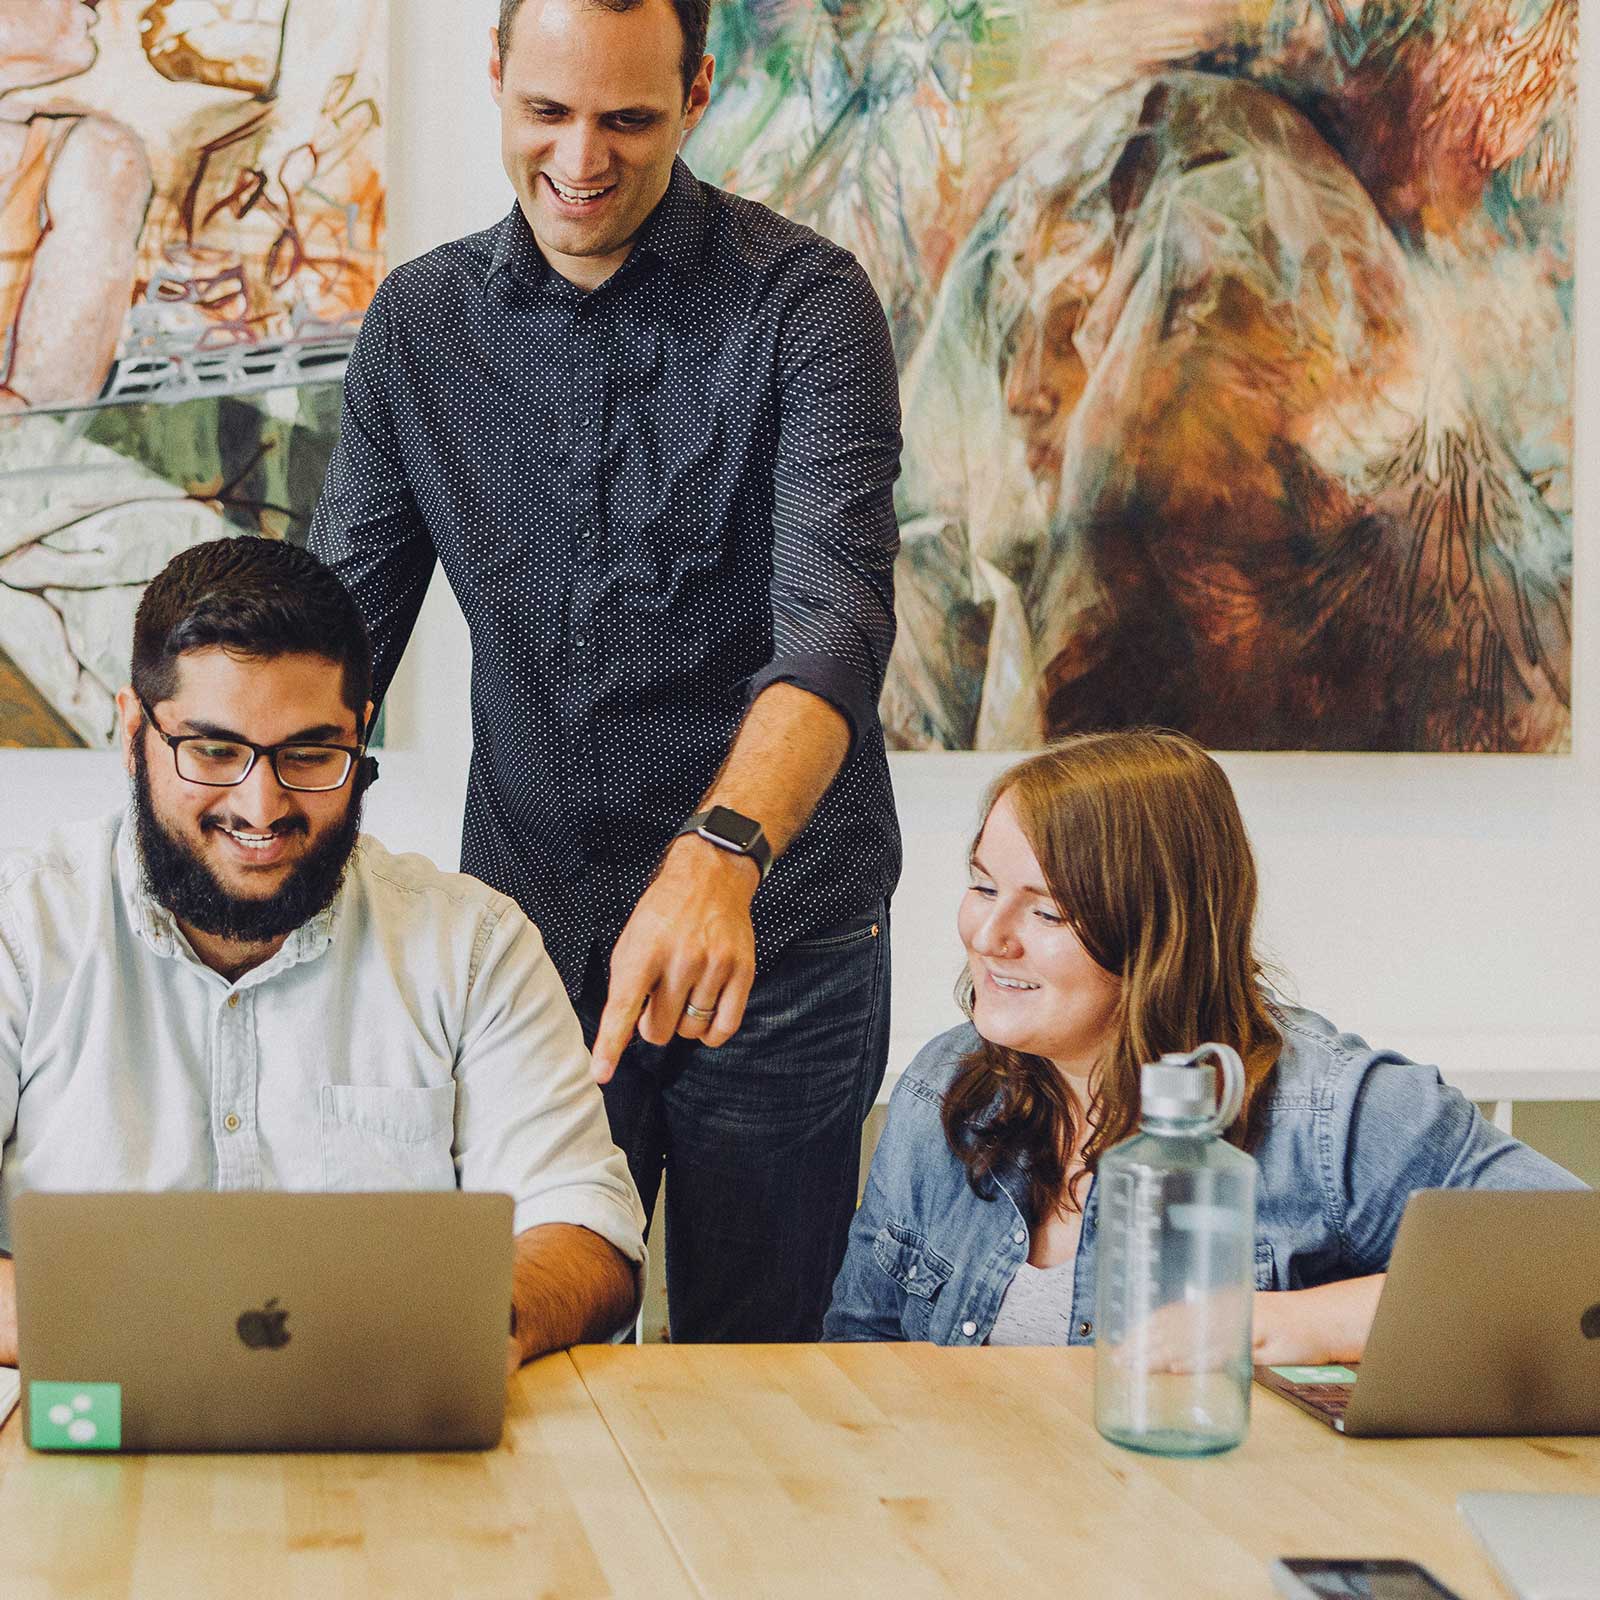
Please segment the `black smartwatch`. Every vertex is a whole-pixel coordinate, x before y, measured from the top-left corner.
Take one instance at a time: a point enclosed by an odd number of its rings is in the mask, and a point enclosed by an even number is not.
[[[695,835],[728,852],[747,857],[758,866],[760,877],[764,880],[773,862],[773,852],[760,823],[724,806],[714,805],[686,819],[675,837]]]

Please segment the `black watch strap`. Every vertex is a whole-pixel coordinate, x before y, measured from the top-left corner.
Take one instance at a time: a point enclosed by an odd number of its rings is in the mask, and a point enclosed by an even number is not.
[[[756,864],[763,882],[773,863],[773,851],[760,823],[727,807],[714,805],[689,817],[683,824],[675,837],[695,835],[731,853],[748,857]]]

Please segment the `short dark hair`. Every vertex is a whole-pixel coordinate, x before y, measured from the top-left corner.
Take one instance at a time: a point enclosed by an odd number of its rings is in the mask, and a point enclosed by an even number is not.
[[[706,51],[711,5],[711,0],[670,0],[685,38],[680,64],[684,95],[686,101]],[[502,57],[509,50],[514,19],[524,0],[500,0],[498,40]],[[643,4],[645,0],[590,0],[591,4],[616,13],[625,13]]]
[[[187,652],[215,646],[252,658],[269,659],[298,652],[318,656],[341,668],[342,696],[361,725],[372,688],[371,644],[363,619],[339,578],[309,551],[281,540],[242,534],[198,544],[177,554],[147,587],[135,616],[131,677],[134,690],[149,707],[171,698],[176,691],[179,658]]]

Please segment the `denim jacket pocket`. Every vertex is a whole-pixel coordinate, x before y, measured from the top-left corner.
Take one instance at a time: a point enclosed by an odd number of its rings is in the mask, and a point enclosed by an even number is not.
[[[1259,1238],[1255,1244],[1255,1286],[1258,1291],[1271,1290],[1274,1286],[1275,1269],[1273,1248],[1270,1240]]]
[[[455,1084],[434,1088],[323,1084],[319,1095],[324,1186],[332,1190],[450,1189],[457,1186],[453,1155]]]
[[[891,1222],[880,1229],[874,1241],[874,1259],[903,1295],[902,1326],[908,1340],[928,1339],[934,1299],[952,1275],[953,1265],[930,1247],[924,1235],[902,1224]]]

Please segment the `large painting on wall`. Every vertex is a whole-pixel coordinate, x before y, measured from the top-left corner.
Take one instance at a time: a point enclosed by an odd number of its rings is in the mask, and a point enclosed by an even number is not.
[[[1026,749],[1067,730],[1153,722],[1184,729],[1217,748],[1550,752],[1570,747],[1573,162],[1577,0],[884,0],[864,5],[722,0],[714,21],[719,91],[687,154],[700,175],[775,206],[851,247],[871,272],[892,319],[906,407],[898,634],[883,708],[891,742],[904,749]]]
[[[385,201],[382,154],[386,51],[385,0],[0,0],[0,746],[105,746],[113,739],[113,694],[126,678],[133,613],[143,586],[181,547],[232,532],[303,540],[337,432],[342,367],[383,268]]]

